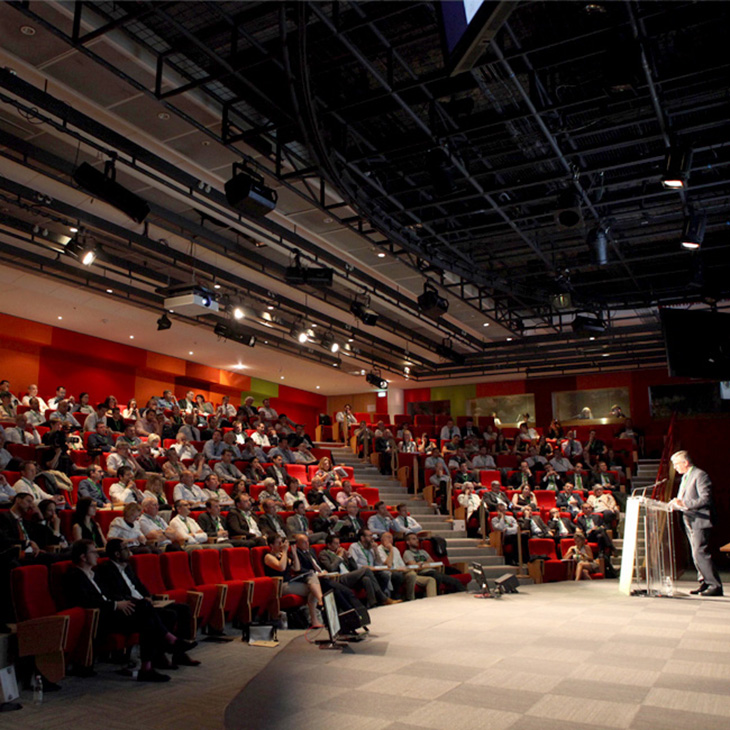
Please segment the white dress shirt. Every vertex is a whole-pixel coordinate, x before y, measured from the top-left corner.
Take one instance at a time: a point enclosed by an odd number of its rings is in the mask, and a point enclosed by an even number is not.
[[[48,499],[53,499],[53,497],[38,486],[38,485],[22,476],[13,486],[16,493],[27,493],[32,494],[35,507],[43,500]]]
[[[121,515],[112,521],[109,528],[108,539],[117,538],[130,541],[126,544],[131,547],[140,545],[144,543],[144,535],[137,520],[130,526]]]
[[[206,499],[204,492],[198,485],[194,484],[189,488],[181,482],[174,486],[173,496],[175,503],[179,500],[184,500],[195,503],[204,503]]]
[[[170,525],[171,530],[174,534],[176,539],[184,541],[187,544],[199,544],[206,543],[208,539],[207,535],[193,518],[189,516],[184,519],[181,515],[177,515],[171,520]]]

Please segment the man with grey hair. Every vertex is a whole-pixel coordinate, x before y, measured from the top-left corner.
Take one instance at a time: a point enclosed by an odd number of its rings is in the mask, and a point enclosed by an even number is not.
[[[682,512],[685,529],[690,543],[693,561],[697,570],[699,587],[690,593],[707,597],[723,595],[723,587],[718,573],[713,563],[709,547],[714,507],[711,481],[708,474],[694,465],[687,451],[678,451],[671,456],[671,461],[676,473],[682,475],[677,496],[668,504]]]

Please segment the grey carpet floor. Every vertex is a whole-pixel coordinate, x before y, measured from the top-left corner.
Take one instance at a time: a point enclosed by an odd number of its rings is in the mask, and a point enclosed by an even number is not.
[[[592,728],[728,730],[730,723],[730,599],[651,599],[620,596],[615,580],[530,586],[499,600],[480,600],[462,593],[373,611],[372,638],[342,652],[319,650],[299,638],[289,644],[230,704],[225,715],[226,730],[273,728],[280,730],[414,730],[418,729],[499,730],[574,730]],[[678,585],[687,591],[693,584]]]

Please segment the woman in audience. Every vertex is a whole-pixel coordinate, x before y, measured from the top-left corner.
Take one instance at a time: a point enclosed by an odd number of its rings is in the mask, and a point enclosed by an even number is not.
[[[115,396],[109,394],[104,402],[107,408],[107,415],[111,415],[114,409],[119,407],[118,402]]]
[[[573,560],[576,562],[575,577],[576,582],[583,579],[591,580],[591,574],[597,572],[599,568],[598,562],[594,558],[591,548],[587,543],[585,537],[582,533],[578,532],[574,536],[575,544],[569,548],[564,557],[565,560]]]
[[[307,599],[310,616],[310,623],[312,628],[322,628],[317,617],[317,609],[322,607],[322,590],[317,576],[313,572],[302,573],[297,550],[294,544],[287,545],[281,536],[273,533],[268,539],[269,551],[264,557],[264,569],[267,576],[283,578],[282,595],[299,595]]]
[[[46,551],[51,547],[57,547],[61,550],[66,550],[69,546],[65,536],[61,532],[61,527],[60,518],[57,513],[56,503],[52,500],[48,499],[40,501],[38,508],[41,520],[33,524],[32,532],[33,538],[41,550]]]
[[[155,433],[147,437],[147,443],[149,447],[150,453],[155,459],[165,454],[164,450],[161,446],[161,437]]]
[[[146,481],[145,490],[143,494],[143,498],[152,498],[156,499],[161,510],[167,510],[171,509],[171,505],[167,500],[164,490],[164,485],[165,479],[163,475],[157,474],[149,474]]]
[[[547,434],[547,438],[554,439],[559,439],[563,437],[564,432],[562,427],[560,423],[557,419],[553,419],[550,424],[548,428]]]
[[[514,495],[512,499],[512,505],[517,510],[521,510],[525,507],[529,506],[534,510],[539,510],[538,504],[534,494],[529,486],[524,486],[521,490]]]
[[[121,539],[133,554],[154,552],[146,544],[147,541],[139,525],[139,520],[142,514],[142,509],[139,503],[131,502],[124,505],[123,516],[117,517],[111,522],[107,537]]]
[[[432,446],[430,437],[427,433],[423,433],[416,441],[416,446],[418,454],[425,454],[430,450]]]
[[[491,424],[487,424],[483,433],[482,436],[487,446],[490,451],[495,441],[497,440],[498,434],[493,425]]]
[[[266,473],[258,457],[254,457],[245,470],[245,476],[249,484],[261,484],[266,477]]]
[[[522,451],[526,451],[528,447],[532,444],[532,438],[529,432],[527,423],[524,422],[519,425],[519,430],[515,438],[514,447],[515,452]]]
[[[195,455],[193,462],[188,468],[193,472],[195,482],[203,482],[209,475],[213,473],[211,468],[207,464],[204,453],[200,452]]]
[[[320,460],[317,471],[315,475],[321,478],[326,486],[330,486],[342,478],[347,476],[347,472],[340,467],[333,467],[332,463],[329,457],[325,456]]]
[[[166,480],[171,481],[175,480],[179,481],[179,479],[186,467],[181,462],[175,449],[171,448],[165,451],[165,456],[167,457],[167,461],[163,464],[163,473]]]
[[[414,441],[411,432],[408,430],[404,430],[402,440],[399,446],[399,450],[403,453],[416,453],[418,449],[417,446],[416,441]]]
[[[74,514],[71,519],[72,531],[72,541],[75,542],[81,539],[87,539],[92,541],[97,548],[104,548],[106,545],[106,540],[102,531],[95,517],[97,510],[97,506],[93,499],[89,497],[80,497],[77,502]]]
[[[500,431],[497,436],[497,437],[493,443],[492,453],[496,455],[512,453],[510,447],[503,433]]]
[[[238,497],[243,494],[248,495],[247,481],[246,481],[245,477],[235,483],[232,488],[231,493],[231,498],[235,503]]]
[[[129,400],[125,409],[123,409],[122,414],[124,419],[133,420],[137,420],[140,416],[139,410],[136,399],[133,398]]]
[[[538,455],[547,458],[552,457],[554,450],[550,443],[547,441],[545,435],[539,437],[539,440],[537,446]]]
[[[79,399],[74,409],[74,412],[82,413],[88,415],[94,414],[94,409],[92,405],[90,405],[90,397],[88,392],[83,392],[79,395]]]
[[[204,396],[200,394],[195,396],[196,406],[200,414],[205,414],[214,415],[214,409],[211,403],[205,400]]]
[[[301,501],[305,504],[305,509],[308,510],[312,509],[306,498],[304,493],[301,489],[301,485],[298,479],[294,477],[289,477],[287,481],[287,487],[284,496],[284,503],[287,509],[293,509],[294,502]]]

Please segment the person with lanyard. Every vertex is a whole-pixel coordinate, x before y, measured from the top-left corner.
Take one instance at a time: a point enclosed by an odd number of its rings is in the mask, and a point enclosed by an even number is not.
[[[439,587],[443,587],[454,592],[466,592],[466,587],[456,578],[432,567],[425,567],[425,565],[432,562],[431,556],[424,550],[420,549],[420,541],[418,536],[412,533],[406,537],[406,549],[403,554],[403,560],[407,567],[413,566],[417,566],[419,575],[423,575],[433,578]]]
[[[140,528],[139,521],[142,511],[141,506],[134,501],[125,505],[122,516],[117,517],[110,523],[108,534],[108,539],[115,538],[122,539],[132,552],[143,554],[153,552],[159,552],[147,545],[147,540]]]
[[[542,479],[542,488],[546,490],[552,491],[557,493],[561,490],[563,482],[561,476],[559,475],[551,464],[546,464],[546,472]]]
[[[317,575],[310,572],[300,574],[301,570],[297,548],[292,544],[287,545],[286,540],[280,535],[275,533],[269,535],[267,539],[269,551],[264,557],[264,573],[270,577],[278,577],[282,579],[282,595],[296,595],[306,598],[310,616],[310,628],[323,628],[316,611],[322,607],[322,590]]]
[[[86,497],[92,499],[97,507],[103,508],[111,506],[111,502],[104,493],[102,487],[103,471],[100,465],[92,465],[89,469],[89,475],[78,484],[78,498]]]
[[[220,506],[223,511],[227,511],[234,505],[234,501],[220,484],[217,474],[209,474],[204,481],[203,493],[206,497],[206,501],[209,499],[214,499],[218,501]]]
[[[22,561],[30,561],[40,556],[40,546],[31,538],[31,523],[26,519],[29,512],[37,512],[34,502],[33,495],[25,492],[18,492],[13,499],[10,509],[0,512],[0,544],[3,550],[13,547],[20,548]]]
[[[386,532],[390,532],[393,524],[393,520],[388,510],[386,503],[381,500],[375,504],[376,513],[369,518],[368,523],[368,529],[372,532],[376,539],[379,539],[382,534]]]
[[[348,555],[355,563],[360,568],[366,568],[372,571],[380,586],[382,591],[390,597],[394,597],[393,584],[391,577],[391,571],[386,569],[376,552],[372,533],[366,526],[357,532],[357,541],[353,542],[348,551]]]
[[[15,418],[15,427],[5,429],[5,435],[7,443],[14,443],[32,446],[38,446],[42,443],[40,435],[34,426],[29,423],[25,413],[20,413]]]
[[[591,574],[597,572],[599,567],[598,562],[595,560],[590,547],[586,541],[586,537],[581,533],[575,533],[575,544],[569,548],[564,557],[565,560],[574,560],[576,563],[575,580],[579,581],[584,579],[591,580]]]
[[[583,504],[584,500],[581,493],[575,491],[574,486],[572,482],[567,482],[562,489],[556,496],[556,505],[560,510],[569,512],[574,519],[577,516]]]
[[[593,506],[588,502],[584,502],[580,511],[575,519],[576,528],[581,531],[586,536],[587,540],[598,544],[600,552],[609,556],[613,551],[613,543],[610,537],[605,530],[603,518],[600,514],[594,514]]]
[[[141,504],[143,499],[143,495],[136,485],[133,470],[128,466],[121,466],[117,472],[117,482],[109,487],[109,493],[111,500],[114,505],[124,505],[130,503],[136,503]]]
[[[170,510],[171,506],[168,501],[164,489],[164,477],[160,474],[153,473],[148,475],[143,496],[144,499],[152,497],[158,502],[159,509],[166,510]]]
[[[436,580],[432,577],[425,575],[420,575],[416,570],[408,569],[399,551],[394,545],[393,534],[384,532],[381,538],[381,543],[376,549],[378,557],[391,572],[391,580],[393,584],[393,595],[400,595],[402,586],[406,602],[415,599],[415,587],[419,584],[424,590],[427,597],[436,597],[438,590]],[[400,601],[390,600],[395,603]]]
[[[177,453],[178,452],[171,448],[166,450],[165,455],[167,460],[163,465],[163,474],[166,480],[173,481],[181,477],[186,468],[180,460]]]
[[[226,528],[235,545],[248,548],[267,545],[266,540],[252,512],[252,501],[249,495],[245,493],[240,493],[235,500],[234,508],[229,511],[226,520]]]
[[[159,501],[153,496],[145,497],[142,503],[142,514],[139,521],[139,527],[148,542],[154,542],[159,549],[168,550],[175,547],[172,541],[173,532],[170,528],[168,524],[159,513]]]
[[[176,502],[180,500],[185,500],[190,503],[192,509],[198,509],[203,508],[205,504],[206,498],[201,487],[194,483],[194,476],[190,470],[186,469],[181,474],[180,482],[174,487],[173,494],[173,498]]]
[[[226,447],[222,452],[221,459],[215,463],[213,468],[214,472],[223,483],[232,483],[237,481],[243,477],[243,474],[233,462],[233,452]]]
[[[347,503],[345,516],[339,521],[335,529],[341,540],[346,542],[355,540],[358,533],[366,524],[359,515],[359,509],[355,500]],[[311,497],[311,491],[309,496]]]
[[[77,501],[71,522],[72,530],[72,543],[82,539],[91,541],[95,544],[97,548],[103,549],[106,545],[106,539],[95,517],[97,510],[97,505],[91,497],[80,497]]]
[[[305,502],[301,500],[297,500],[293,505],[294,514],[287,518],[286,525],[291,534],[298,533],[306,535],[311,544],[324,543],[327,533],[325,532],[314,532],[310,527],[306,514],[306,506]]]
[[[520,523],[521,529],[525,532],[532,538],[550,538],[551,535],[547,527],[539,514],[534,515],[531,507],[524,507]]]
[[[186,550],[199,548],[203,544],[207,543],[208,536],[194,519],[190,515],[191,508],[190,504],[187,500],[181,499],[175,501],[176,516],[171,520],[169,525],[173,540],[177,542]]]
[[[205,502],[206,510],[207,511],[198,516],[198,523],[201,529],[206,533],[209,542],[215,544],[217,548],[229,547],[233,547],[233,543],[229,539],[228,531],[225,528],[221,518],[221,507],[218,499],[210,498]]]
[[[61,507],[65,507],[65,498],[61,495],[52,495],[46,492],[37,485],[34,480],[37,473],[37,468],[34,462],[29,461],[23,463],[20,468],[21,478],[12,486],[16,493],[28,493],[32,495],[36,508],[42,500],[49,499],[53,501]]]
[[[139,474],[143,476],[144,472],[131,454],[129,445],[125,442],[120,442],[116,444],[116,451],[109,454],[106,460],[107,473],[111,475],[117,474],[120,467],[126,467],[130,468],[134,475]]]
[[[271,535],[275,534],[279,535],[282,539],[291,540],[292,536],[288,528],[277,513],[277,505],[273,500],[268,498],[262,501],[263,514],[259,520],[259,526],[261,531],[267,538]]]
[[[391,531],[396,537],[396,539],[404,539],[405,535],[411,533],[415,533],[423,538],[427,538],[431,535],[430,531],[426,531],[413,517],[408,514],[408,508],[405,503],[401,503],[396,506],[396,516],[391,527]]]
[[[216,460],[220,460],[226,445],[223,441],[223,432],[219,429],[213,430],[212,438],[204,443],[203,453],[207,461]]]
[[[550,518],[547,524],[548,531],[556,544],[556,548],[560,548],[560,541],[564,538],[571,537],[575,532],[575,526],[569,518],[561,517],[559,508],[555,507],[550,509]]]

